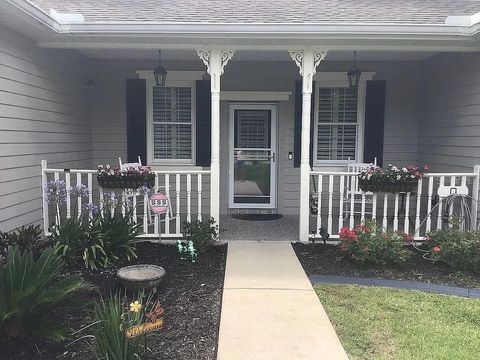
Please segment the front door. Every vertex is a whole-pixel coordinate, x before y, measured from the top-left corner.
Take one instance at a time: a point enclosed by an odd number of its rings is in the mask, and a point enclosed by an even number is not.
[[[230,109],[230,165],[229,204],[231,208],[276,208],[276,140],[277,110],[276,105],[266,104],[231,104]]]

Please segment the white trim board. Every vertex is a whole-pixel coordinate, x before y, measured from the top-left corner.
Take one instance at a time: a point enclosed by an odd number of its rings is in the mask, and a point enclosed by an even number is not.
[[[220,95],[220,99],[223,101],[277,101],[289,101],[291,94],[291,92],[262,91],[221,91]]]
[[[205,73],[205,71],[168,71],[167,69],[166,85],[170,82],[178,83],[183,81],[190,82],[198,80],[202,80]],[[136,73],[140,79],[145,79],[150,82],[154,83],[155,79],[154,78],[153,69],[149,70],[137,70]]]

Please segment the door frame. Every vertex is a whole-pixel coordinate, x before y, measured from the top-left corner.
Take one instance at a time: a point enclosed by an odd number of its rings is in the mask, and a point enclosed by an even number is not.
[[[228,188],[229,208],[273,209],[275,209],[277,205],[277,186],[278,154],[277,144],[278,120],[278,105],[274,103],[257,102],[259,103],[229,103],[229,155]],[[271,161],[270,198],[270,203],[266,204],[234,204],[234,162],[233,158],[234,154],[234,134],[235,128],[234,124],[235,116],[235,110],[271,110],[271,153],[274,154],[274,161]]]

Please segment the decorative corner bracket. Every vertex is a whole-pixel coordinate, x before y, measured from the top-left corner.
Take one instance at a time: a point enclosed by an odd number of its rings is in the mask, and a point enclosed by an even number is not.
[[[224,72],[224,68],[227,64],[234,54],[234,50],[197,50],[198,55],[203,62],[207,68],[208,74],[212,75],[212,70],[214,71],[218,69],[213,69],[212,63],[215,62],[217,55],[219,58],[219,75],[222,75]]]
[[[312,86],[313,76],[315,75],[317,67],[320,63],[326,56],[328,52],[327,50],[293,50],[289,52],[292,59],[296,64],[298,66],[300,75],[304,78],[303,92],[312,92]]]

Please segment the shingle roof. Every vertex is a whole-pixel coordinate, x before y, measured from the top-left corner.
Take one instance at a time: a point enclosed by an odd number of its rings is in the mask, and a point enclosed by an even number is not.
[[[210,23],[368,23],[443,24],[448,15],[471,15],[480,11],[480,0],[275,0],[129,0],[30,0],[47,13],[51,8],[64,13],[78,13],[83,15],[86,22],[101,22],[118,21],[122,22],[145,21],[169,22]]]

